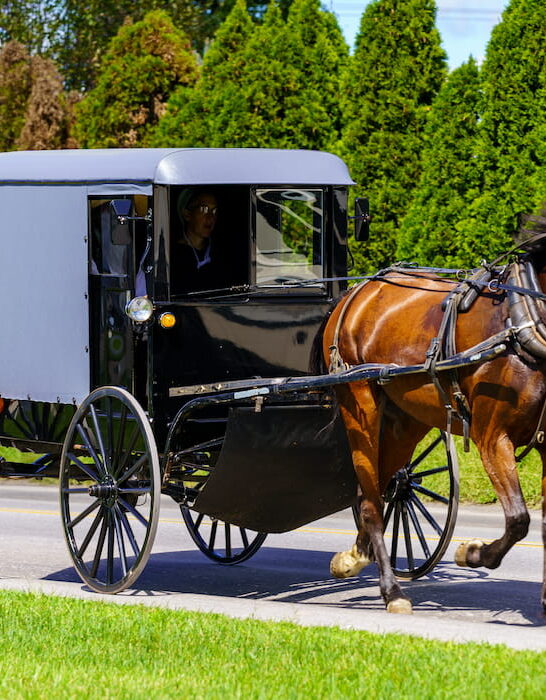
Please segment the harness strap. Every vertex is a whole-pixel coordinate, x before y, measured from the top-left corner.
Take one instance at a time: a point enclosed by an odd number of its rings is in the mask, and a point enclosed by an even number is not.
[[[520,462],[537,444],[543,444],[545,437],[544,425],[546,417],[546,396],[545,398],[534,434],[530,441],[523,451],[516,457],[516,462]]]
[[[357,284],[351,291],[346,302],[343,307],[338,318],[334,334],[332,345],[329,346],[330,360],[328,371],[330,375],[336,373],[350,369],[351,366],[342,359],[339,349],[339,338],[342,324],[349,306],[356,295],[369,280],[366,279]]]

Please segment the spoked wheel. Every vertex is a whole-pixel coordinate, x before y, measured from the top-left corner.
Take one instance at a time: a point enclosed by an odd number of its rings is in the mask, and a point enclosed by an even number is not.
[[[459,489],[459,474],[458,459],[452,438],[442,431],[432,431],[418,449],[410,461],[394,475],[385,492],[384,532],[386,545],[390,550],[390,561],[396,576],[405,579],[417,579],[431,571],[443,555],[451,539],[457,516]],[[355,519],[358,525],[358,513],[355,508]]]
[[[76,412],[66,434],[61,460],[60,477],[60,493],[61,511],[66,541],[76,569],[84,582],[96,592],[116,593],[130,586],[139,576],[148,560],[158,524],[161,486],[159,460],[153,434],[146,414],[131,394],[118,387],[104,387],[94,391],[85,399]]]
[[[220,564],[229,565],[240,563],[248,559],[257,552],[267,537],[267,533],[259,533],[226,523],[192,511],[187,507],[181,505],[181,511],[186,525],[192,538],[200,550],[210,559]]]

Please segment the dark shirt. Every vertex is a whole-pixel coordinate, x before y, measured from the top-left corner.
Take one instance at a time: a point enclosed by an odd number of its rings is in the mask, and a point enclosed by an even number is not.
[[[175,243],[171,256],[171,293],[176,295],[194,291],[198,291],[218,288],[218,273],[217,266],[214,261],[214,246],[211,245],[209,253],[210,261],[198,267],[197,255],[200,261],[204,259],[206,251],[196,251],[189,245],[182,243]]]

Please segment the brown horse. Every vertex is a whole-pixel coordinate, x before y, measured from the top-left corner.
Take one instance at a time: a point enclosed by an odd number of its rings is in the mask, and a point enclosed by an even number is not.
[[[346,428],[356,473],[361,488],[360,525],[355,545],[347,552],[335,554],[330,568],[337,577],[355,576],[371,559],[378,563],[380,590],[389,612],[411,613],[411,602],[403,593],[394,575],[383,537],[383,494],[391,478],[410,458],[417,444],[432,427],[446,429],[446,397],[454,401],[453,386],[445,373],[439,373],[440,391],[427,372],[393,379],[385,383],[374,381],[343,384],[335,391]],[[520,487],[514,450],[530,442],[541,418],[546,395],[546,359],[533,357],[519,342],[515,333],[503,354],[489,361],[458,370],[457,380],[470,415],[470,437],[476,445],[505,514],[505,530],[500,538],[488,544],[474,539],[459,546],[454,559],[460,566],[496,568],[513,545],[527,535],[529,516]],[[325,324],[322,342],[323,357],[329,362],[333,345],[337,346],[340,359],[349,365],[376,363],[403,365],[423,364],[432,339],[437,336],[444,314],[442,303],[458,282],[421,271],[392,269],[384,275],[366,282],[342,298]],[[481,289],[469,310],[458,315],[454,335],[457,352],[461,352],[506,329],[510,316],[506,271],[497,269],[497,282]],[[526,255],[533,262],[539,287],[546,291],[546,257],[540,249]],[[543,535],[546,542],[546,444],[536,443],[543,465]],[[464,421],[462,417],[453,419],[452,433],[462,434]],[[546,582],[542,590],[542,603],[546,611]],[[542,314],[546,309],[539,299],[536,306]],[[528,321],[524,332],[530,333]]]

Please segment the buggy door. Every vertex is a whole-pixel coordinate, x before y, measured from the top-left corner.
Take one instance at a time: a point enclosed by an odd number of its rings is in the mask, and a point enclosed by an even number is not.
[[[112,200],[120,197],[106,198],[89,198],[90,253],[89,274],[91,328],[91,356],[92,386],[117,385],[134,392],[134,358],[133,333],[131,322],[125,312],[126,305],[134,294],[135,262],[135,238],[129,225],[120,226],[112,206]],[[138,200],[145,197],[123,197],[132,200],[134,210]]]

